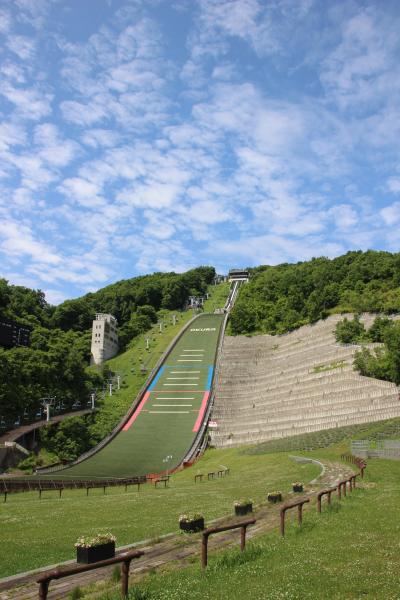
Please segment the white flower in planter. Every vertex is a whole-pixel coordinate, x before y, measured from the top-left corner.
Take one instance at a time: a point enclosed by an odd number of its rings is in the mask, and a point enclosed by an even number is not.
[[[116,542],[117,537],[110,533],[102,533],[95,536],[81,536],[75,544],[75,547],[89,548],[102,545],[109,543]]]

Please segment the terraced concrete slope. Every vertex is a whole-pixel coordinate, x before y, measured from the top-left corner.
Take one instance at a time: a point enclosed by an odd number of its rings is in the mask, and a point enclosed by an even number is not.
[[[336,343],[334,333],[335,325],[345,315],[335,315],[313,325],[308,325],[288,334],[280,336],[261,335],[249,338],[244,336],[225,337],[219,363],[219,370],[215,388],[215,398],[212,418],[218,424],[212,433],[212,443],[220,448],[254,443],[348,425],[371,422],[400,416],[399,391],[394,383],[361,376],[353,370],[353,359],[358,346],[346,346]],[[362,319],[367,327],[371,325],[375,316],[364,315]]]
[[[224,316],[219,314],[205,314],[199,316],[187,329],[168,355],[145,392],[136,410],[114,439],[100,451],[84,461],[68,469],[57,472],[56,478],[66,478],[129,477],[170,470],[179,465],[192,444],[201,424],[210,394],[219,335]]]

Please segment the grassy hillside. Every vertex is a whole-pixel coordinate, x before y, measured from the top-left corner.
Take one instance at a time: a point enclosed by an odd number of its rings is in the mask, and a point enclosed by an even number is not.
[[[239,296],[231,315],[231,329],[233,334],[245,334],[253,332],[277,334],[289,331],[308,323],[316,321],[334,312],[367,312],[397,313],[400,309],[400,254],[371,251],[364,252],[356,251],[331,260],[327,258],[315,258],[310,261],[293,264],[283,264],[275,266],[263,266],[251,270],[252,275],[249,283],[241,288]]]
[[[161,310],[183,310],[191,294],[202,295],[213,280],[215,272],[214,267],[199,267],[184,273],[158,273],[121,281],[79,298],[66,301],[56,307],[48,305],[43,293],[20,286],[9,285],[5,279],[0,278],[0,318],[10,319],[31,329],[30,347],[0,348],[0,369],[3,375],[0,381],[0,429],[11,429],[17,420],[28,422],[33,420],[40,409],[42,397],[55,397],[69,410],[77,400],[86,403],[91,389],[102,385],[102,379],[86,368],[90,362],[91,330],[92,322],[97,312],[110,313],[117,318],[119,326],[118,334],[120,350],[124,350],[132,340],[145,332],[157,321],[157,313]]]

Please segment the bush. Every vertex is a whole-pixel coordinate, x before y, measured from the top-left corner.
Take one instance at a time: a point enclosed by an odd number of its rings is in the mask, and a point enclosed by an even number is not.
[[[345,318],[341,321],[337,323],[335,330],[335,335],[336,341],[341,343],[350,344],[358,343],[367,339],[366,331],[363,323],[361,323],[358,315],[356,315],[353,320],[349,320]]]

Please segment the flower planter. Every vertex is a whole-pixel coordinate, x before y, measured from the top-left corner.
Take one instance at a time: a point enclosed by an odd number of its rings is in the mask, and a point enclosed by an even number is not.
[[[267,496],[268,502],[273,503],[277,503],[282,501],[282,494],[280,493],[278,494],[270,494]]]
[[[88,564],[93,563],[111,558],[115,556],[115,542],[112,541],[107,543],[95,546],[90,547],[76,546],[77,554],[77,563],[83,563]]]
[[[235,514],[235,515],[240,516],[242,516],[252,512],[253,510],[252,503],[247,503],[249,504],[246,504],[234,506]]]
[[[193,520],[185,521],[180,521],[179,524],[180,529],[185,532],[192,533],[204,530],[205,527],[204,522],[204,517]]]
[[[297,492],[298,493],[303,492],[303,485],[294,485],[292,486],[293,492]]]

